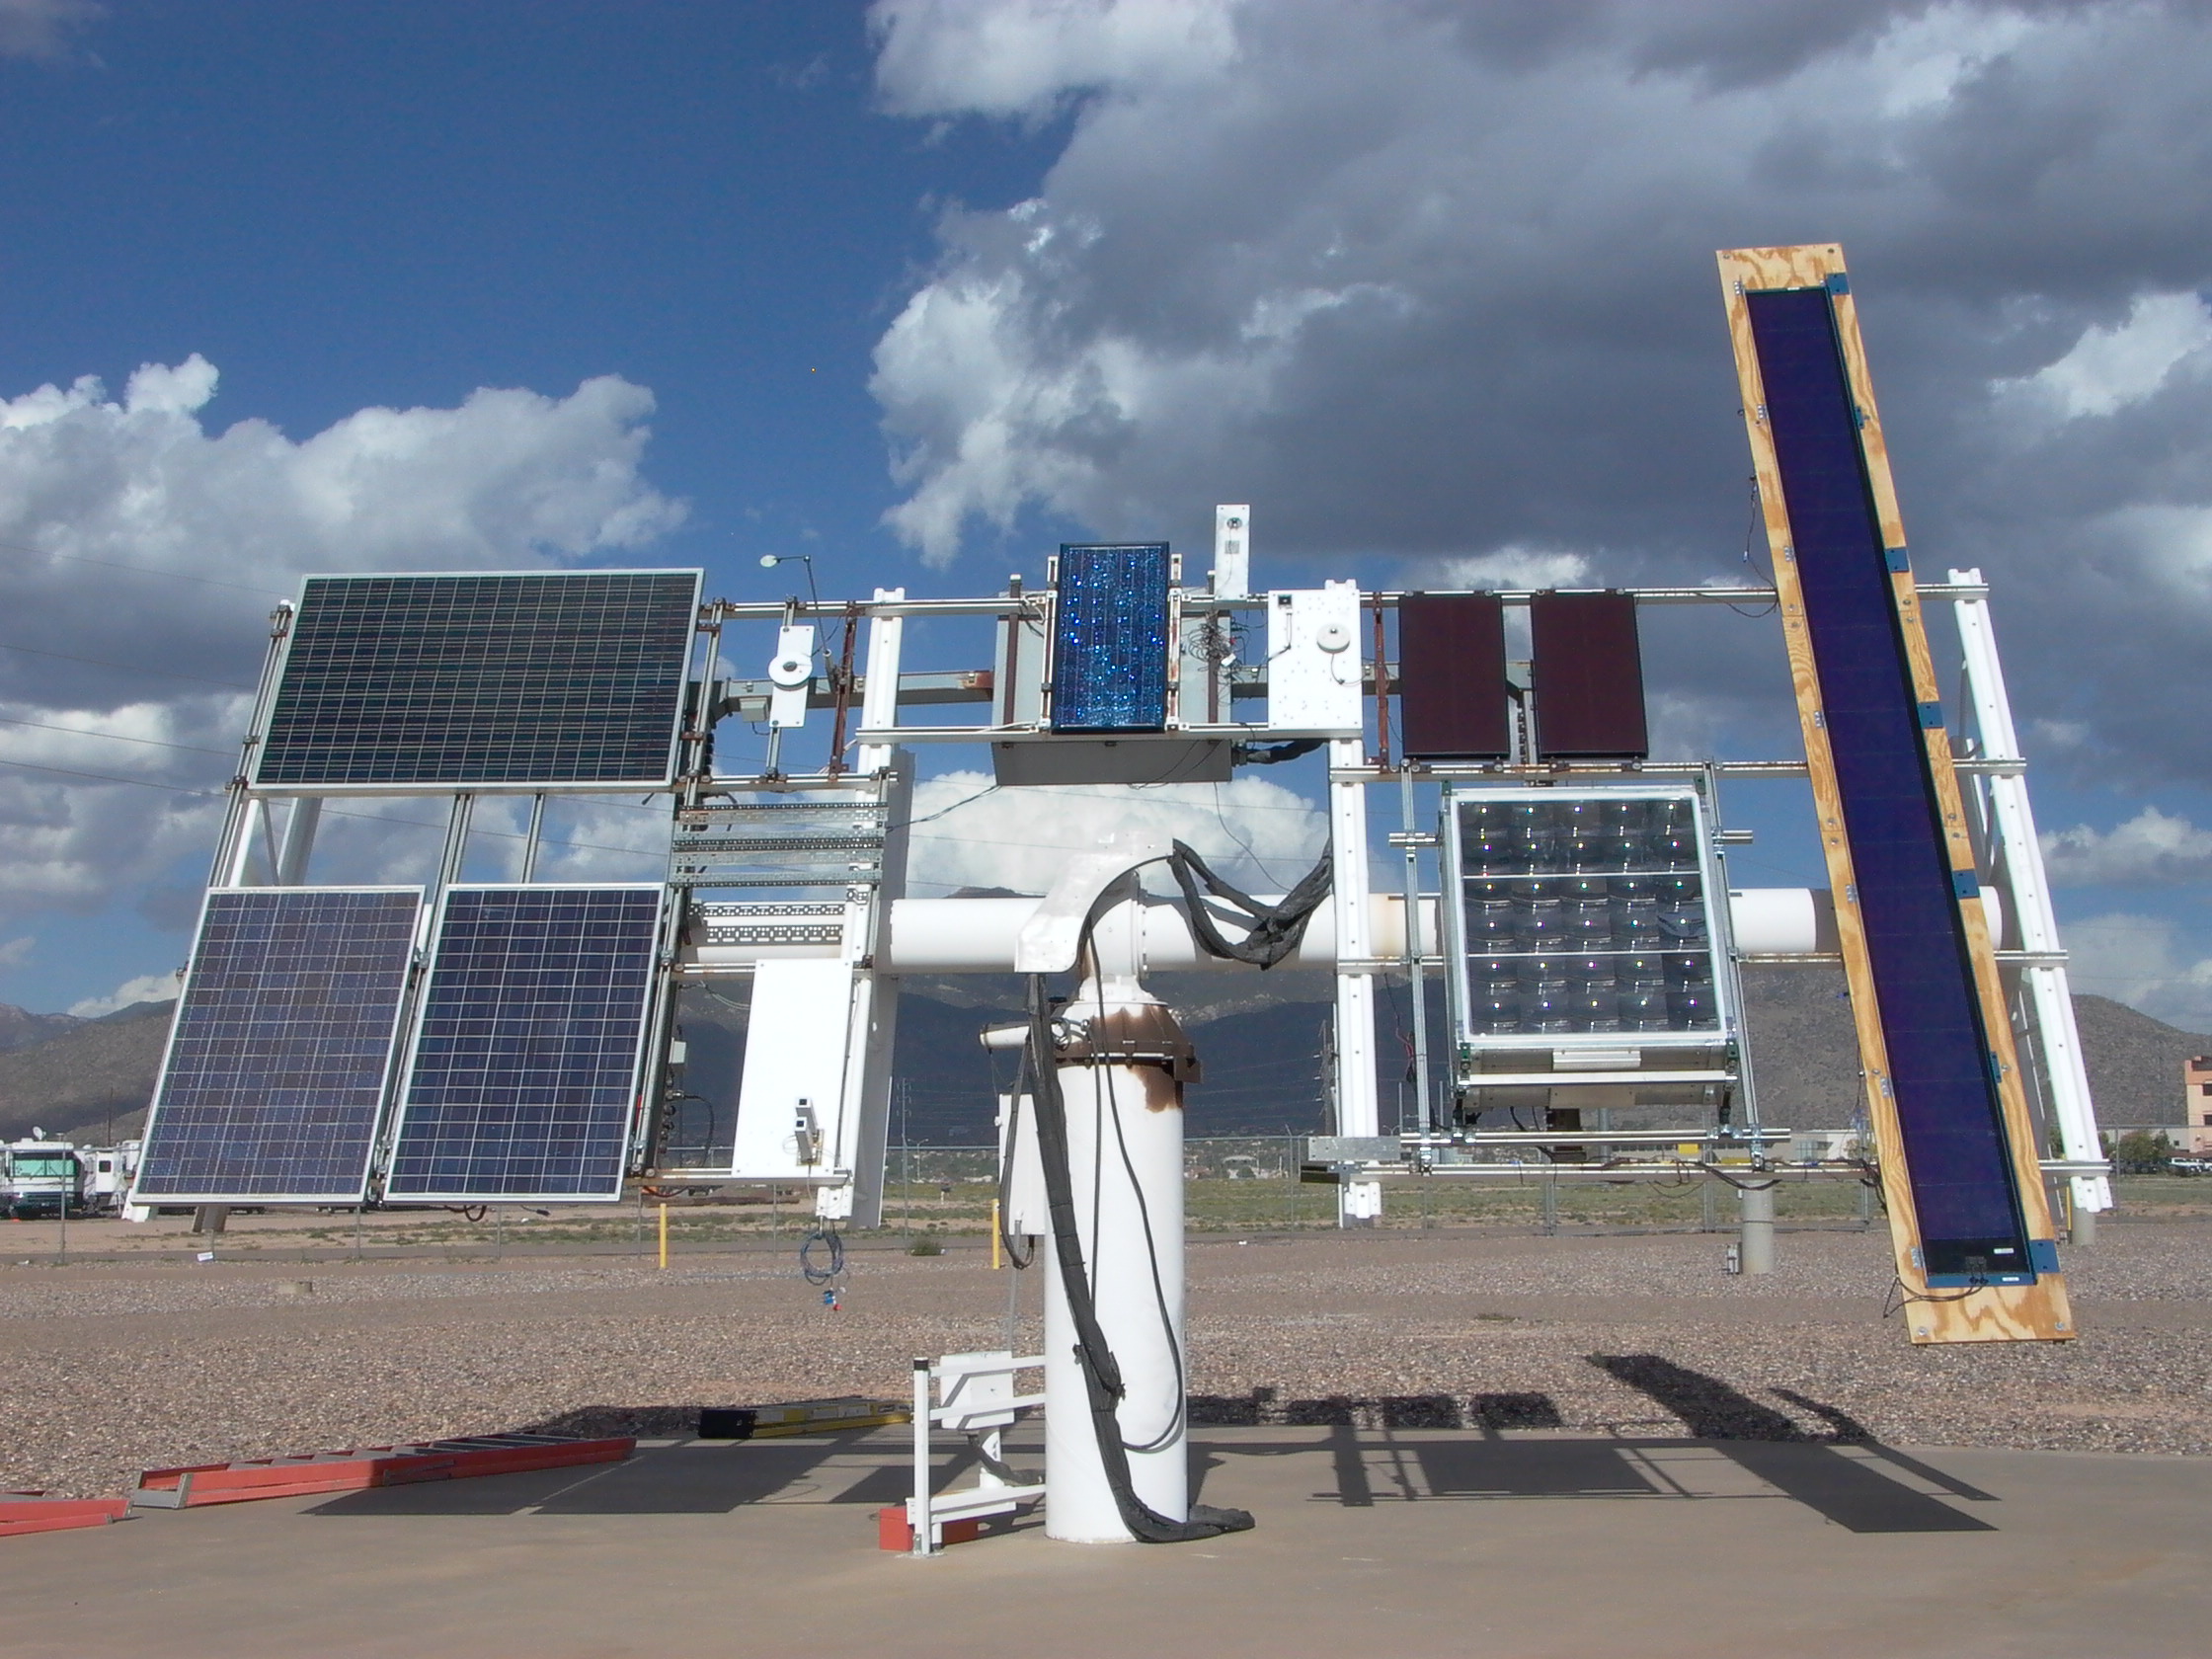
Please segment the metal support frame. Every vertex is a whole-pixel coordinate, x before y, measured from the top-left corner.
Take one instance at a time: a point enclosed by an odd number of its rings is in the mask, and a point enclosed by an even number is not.
[[[2006,930],[2020,949],[2045,959],[2012,966],[2000,954],[2000,969],[2025,990],[2047,1078],[2049,1114],[2067,1159],[2099,1164],[2103,1159],[2065,962],[2024,775],[2024,768],[1980,571],[1950,571],[1952,587],[1981,591],[1954,600],[1967,695],[1974,709],[1981,758],[2015,768],[1975,778],[1969,797],[1981,814],[1986,877],[2003,881],[2010,900]],[[2101,1173],[2071,1176],[2069,1189],[2075,1210],[2094,1214],[2112,1207],[2109,1177]]]
[[[1338,767],[1358,767],[1365,758],[1362,739],[1337,739],[1330,742],[1331,778],[1328,787],[1333,885],[1331,895],[1339,956],[1335,1004],[1334,1131],[1341,1137],[1371,1137],[1381,1134],[1375,1047],[1375,975],[1369,931],[1369,857],[1365,782],[1336,777]],[[1340,1225],[1373,1225],[1382,1214],[1382,1187],[1372,1179],[1346,1180],[1337,1194]]]
[[[1045,1356],[1021,1356],[1002,1350],[945,1356],[934,1364],[924,1356],[914,1358],[911,1432],[913,1482],[907,1508],[913,1556],[929,1556],[941,1550],[946,1523],[1006,1514],[1045,1495],[1045,1484],[1015,1482],[1004,1478],[1003,1432],[1024,1411],[1048,1404],[1047,1393],[1018,1394],[1013,1384],[1017,1372],[1045,1367]],[[963,1433],[981,1457],[977,1485],[961,1491],[934,1492],[932,1476],[932,1435],[938,1428]]]

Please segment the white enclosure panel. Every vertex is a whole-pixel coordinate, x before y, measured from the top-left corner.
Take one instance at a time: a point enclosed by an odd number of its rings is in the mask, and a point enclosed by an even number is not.
[[[733,1174],[750,1178],[804,1178],[830,1174],[839,1147],[854,972],[843,963],[831,961],[773,961],[760,963],[754,975],[733,1153]]]
[[[1319,590],[1276,591],[1268,594],[1267,624],[1268,726],[1278,732],[1351,737],[1363,732],[1362,655],[1359,642],[1360,594],[1356,583],[1331,583]]]
[[[777,654],[769,666],[768,676],[770,682],[769,725],[779,730],[804,726],[814,673],[815,630],[814,625],[786,625],[779,629]]]

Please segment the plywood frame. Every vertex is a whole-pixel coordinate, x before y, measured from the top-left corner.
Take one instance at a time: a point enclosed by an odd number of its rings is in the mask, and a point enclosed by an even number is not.
[[[1889,1220],[1897,1279],[1904,1292],[1907,1329],[1914,1343],[2071,1338],[2075,1333],[2065,1283],[2057,1273],[2041,1274],[2033,1285],[1933,1291],[1919,1262],[1920,1231],[1890,1081],[1886,1046],[1844,820],[1782,486],[1746,298],[1754,290],[1828,287],[1849,384],[1859,415],[1859,440],[1884,547],[1908,547],[1842,250],[1837,243],[1721,251],[1718,264],[1791,672],[1860,1050],[1862,1084]],[[1957,900],[1984,1024],[1997,1065],[2002,1119],[2029,1238],[2055,1237],[2033,1122],[2026,1102],[2007,1005],[1983,907],[1977,896]],[[1953,870],[1972,875],[1977,868],[1946,728],[1926,727],[1921,734]],[[1940,703],[1914,576],[1909,568],[1891,573],[1892,594],[1917,700]]]

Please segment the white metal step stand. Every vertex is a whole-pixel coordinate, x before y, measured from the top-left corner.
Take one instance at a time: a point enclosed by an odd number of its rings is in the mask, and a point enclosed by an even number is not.
[[[2021,950],[2031,958],[2020,970],[2029,991],[2048,1073],[2052,1114],[2066,1163],[2105,1167],[2050,891],[2025,783],[2024,767],[1984,593],[1953,600],[1966,679],[1985,760],[2010,764],[2013,770],[1994,772],[1981,780],[1989,805],[1989,831],[1995,862],[2003,868]],[[2105,1173],[2071,1173],[2068,1180],[2075,1210],[2093,1216],[2111,1207],[2110,1182]],[[1980,570],[1950,571],[1952,585],[1983,586]]]
[[[990,1465],[1003,1466],[1003,1431],[1015,1422],[1019,1412],[1046,1404],[1046,1393],[1017,1394],[1015,1373],[1045,1366],[1044,1356],[1018,1356],[1003,1350],[949,1355],[934,1364],[923,1357],[914,1358],[912,1424],[913,1495],[907,1506],[914,1556],[926,1556],[941,1550],[945,1523],[1005,1514],[1045,1496],[1044,1483],[1017,1484],[1003,1479]],[[938,1429],[966,1434],[984,1457],[976,1487],[937,1493],[932,1491],[931,1436]]]

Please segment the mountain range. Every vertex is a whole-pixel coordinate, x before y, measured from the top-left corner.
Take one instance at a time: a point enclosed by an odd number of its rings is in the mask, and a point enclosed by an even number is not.
[[[1201,1054],[1204,1078],[1187,1093],[1189,1132],[1195,1136],[1304,1134],[1323,1130],[1321,1079],[1328,1041],[1330,977],[1314,971],[1162,974],[1147,983],[1180,1013]],[[33,1013],[0,1003],[0,1138],[17,1139],[37,1127],[83,1142],[108,1142],[139,1133],[175,1003],[146,1002],[95,1019]],[[1021,1018],[1021,985],[1009,976],[910,979],[902,1002],[892,1136],[920,1145],[977,1145],[992,1139],[995,1088],[1012,1084],[1013,1057],[981,1048],[982,1030]],[[1848,1128],[1857,1112],[1857,1070],[1850,1009],[1840,969],[1755,969],[1745,980],[1756,1082],[1765,1122],[1799,1129]],[[2182,1119],[2182,1069],[2190,1056],[2212,1052],[2212,1036],[2188,1033],[2106,998],[2085,995],[2074,999],[2099,1121],[2114,1126],[2172,1124]],[[689,1047],[688,1085],[705,1099],[690,1106],[692,1133],[716,1135],[726,1145],[747,1021],[742,998],[687,994],[678,1015]],[[1411,1048],[1404,988],[1383,988],[1377,1060],[1384,1125],[1394,1123]],[[1444,1053],[1441,998],[1432,986],[1431,1052]]]

